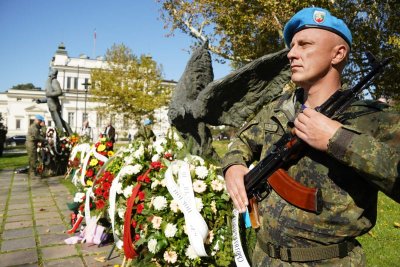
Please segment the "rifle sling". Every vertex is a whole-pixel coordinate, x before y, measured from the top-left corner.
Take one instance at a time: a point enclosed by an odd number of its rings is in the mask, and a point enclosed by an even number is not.
[[[288,175],[286,171],[282,169],[277,169],[268,179],[269,184],[278,195],[291,204],[295,206],[305,210],[314,212],[318,214],[322,211],[322,198],[321,191],[317,188],[311,188],[307,187],[296,181]]]

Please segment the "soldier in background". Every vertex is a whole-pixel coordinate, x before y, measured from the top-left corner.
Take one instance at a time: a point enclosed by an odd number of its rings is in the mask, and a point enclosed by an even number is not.
[[[148,119],[145,119],[143,123],[139,128],[137,133],[135,134],[134,139],[134,140],[149,141],[154,141],[155,139],[155,135],[151,128],[152,122],[152,120]]]
[[[46,140],[42,133],[41,129],[45,124],[45,120],[43,116],[39,115],[35,115],[35,119],[33,123],[29,127],[27,136],[26,145],[29,163],[29,171],[30,177],[33,177],[37,175],[36,172],[36,166],[38,157],[37,156],[37,146],[38,142],[46,142]]]
[[[399,114],[384,103],[377,101],[355,101],[346,112],[346,120],[342,123],[327,117],[315,110],[341,88],[341,75],[347,61],[352,43],[351,32],[343,21],[331,15],[327,10],[319,8],[307,8],[300,11],[289,20],[284,29],[285,44],[290,48],[288,55],[291,68],[291,79],[299,88],[282,96],[264,107],[258,114],[239,131],[223,160],[223,168],[227,189],[235,207],[241,212],[245,212],[248,201],[244,184],[244,177],[251,163],[265,157],[284,133],[292,132],[308,145],[302,152],[298,159],[284,163],[283,168],[292,179],[310,188],[319,188],[322,193],[322,210],[320,214],[300,209],[284,199],[272,189],[264,199],[258,203],[259,207],[261,226],[257,233],[257,242],[252,259],[252,266],[366,266],[365,254],[356,239],[373,228],[376,222],[378,190],[380,190],[400,203],[400,168],[400,129]]]

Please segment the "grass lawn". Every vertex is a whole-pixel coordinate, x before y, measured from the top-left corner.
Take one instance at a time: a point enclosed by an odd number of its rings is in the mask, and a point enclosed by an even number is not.
[[[398,247],[400,243],[400,205],[384,195],[383,193],[379,193],[378,204],[378,214],[376,226],[367,234],[358,238],[358,240],[362,245],[366,254],[368,267],[385,267],[400,266],[400,258],[398,250]],[[229,141],[214,141],[213,145],[220,158],[226,153]]]
[[[12,154],[3,153],[3,157],[0,157],[0,170],[13,170],[16,168],[24,167],[28,166],[28,157],[25,151],[24,153],[20,153]]]

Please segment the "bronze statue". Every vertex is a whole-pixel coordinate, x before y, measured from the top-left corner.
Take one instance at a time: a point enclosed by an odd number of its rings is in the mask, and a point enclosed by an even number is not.
[[[73,132],[70,127],[68,123],[64,121],[61,115],[61,105],[58,97],[62,95],[62,90],[60,84],[57,79],[58,70],[52,69],[47,80],[45,88],[46,94],[46,99],[37,99],[36,102],[39,103],[47,103],[51,116],[55,124],[55,127],[61,130],[65,129],[65,131],[68,136],[72,135]]]
[[[185,70],[174,91],[169,107],[168,116],[171,123],[182,135],[189,146],[190,153],[207,157],[218,158],[212,146],[212,136],[208,125],[216,126],[221,125],[231,126],[236,128],[240,127],[248,120],[250,116],[271,100],[282,94],[282,90],[290,81],[289,62],[287,58],[287,49],[275,53],[269,54],[255,60],[221,79],[213,81],[213,71],[211,61],[211,56],[208,50],[208,43],[206,42],[194,51],[186,66]]]

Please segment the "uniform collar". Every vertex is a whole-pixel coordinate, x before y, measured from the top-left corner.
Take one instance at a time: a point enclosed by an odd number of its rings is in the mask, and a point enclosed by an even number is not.
[[[291,92],[285,93],[275,106],[274,109],[274,117],[275,117],[280,121],[282,125],[286,125],[289,122],[293,122],[296,117],[298,112],[301,110],[301,106],[303,102],[304,91],[301,87],[293,92]]]

